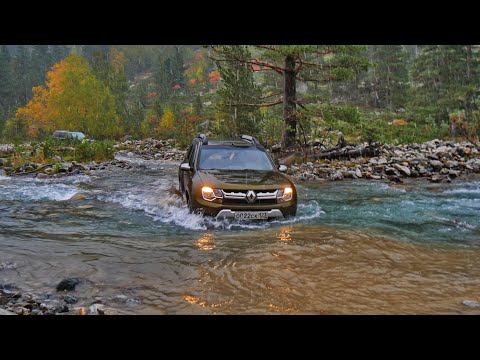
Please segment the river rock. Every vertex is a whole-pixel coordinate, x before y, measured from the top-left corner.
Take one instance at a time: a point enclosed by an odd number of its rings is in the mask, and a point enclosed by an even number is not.
[[[480,303],[479,301],[471,300],[465,300],[461,302],[463,303],[462,304],[469,307],[476,308],[480,307]]]
[[[74,304],[78,302],[78,298],[74,296],[70,295],[66,295],[64,298],[65,303],[70,304]]]
[[[16,315],[15,313],[5,310],[0,308],[0,315]]]
[[[433,175],[430,179],[430,181],[435,183],[446,182],[451,182],[451,179],[446,175]]]
[[[384,165],[388,163],[387,159],[383,157],[380,157],[377,162],[378,165]]]
[[[394,167],[402,173],[407,176],[411,176],[411,172],[409,168],[407,166],[403,166],[399,164],[394,164]]]
[[[343,174],[341,173],[343,172],[337,171],[333,173],[330,176],[330,180],[333,181],[343,180],[344,178]]]
[[[78,193],[74,195],[68,200],[75,201],[79,201],[87,199],[85,195],[81,193]]]
[[[68,278],[63,280],[57,285],[56,290],[59,291],[73,291],[78,284],[80,284],[80,279],[78,278]]]
[[[89,316],[90,315],[105,315],[105,312],[106,306],[102,304],[92,304],[88,309]]]
[[[443,163],[440,161],[436,160],[432,160],[431,159],[430,164],[433,168],[434,170],[439,171],[443,168]]]

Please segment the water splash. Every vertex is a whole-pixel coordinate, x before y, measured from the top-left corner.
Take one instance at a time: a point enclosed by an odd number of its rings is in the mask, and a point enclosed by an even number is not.
[[[24,202],[37,201],[63,201],[69,199],[79,191],[75,186],[63,184],[45,184],[32,182],[26,186],[25,184],[11,183],[3,184],[0,189],[0,200],[15,200]]]

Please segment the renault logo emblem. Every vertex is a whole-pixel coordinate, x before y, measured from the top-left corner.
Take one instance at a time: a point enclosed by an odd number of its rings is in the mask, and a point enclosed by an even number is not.
[[[250,203],[254,203],[256,201],[257,197],[255,192],[251,190],[249,190],[246,195],[247,202]]]

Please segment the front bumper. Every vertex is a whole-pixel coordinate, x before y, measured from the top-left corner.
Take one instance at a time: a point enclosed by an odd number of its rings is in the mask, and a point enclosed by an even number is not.
[[[233,211],[229,209],[223,209],[216,215],[216,219],[235,218],[235,215],[236,211]],[[282,212],[278,209],[273,209],[267,212],[267,216],[269,219],[272,218],[283,219],[284,217]],[[255,211],[250,211],[253,212],[257,212]]]

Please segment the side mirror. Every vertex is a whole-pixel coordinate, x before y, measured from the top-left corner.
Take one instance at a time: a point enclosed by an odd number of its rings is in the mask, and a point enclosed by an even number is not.
[[[184,171],[190,171],[191,169],[190,165],[187,163],[183,163],[180,165],[180,169]]]
[[[286,167],[288,166],[282,165],[279,166],[279,171],[282,172],[286,172],[288,168]]]

